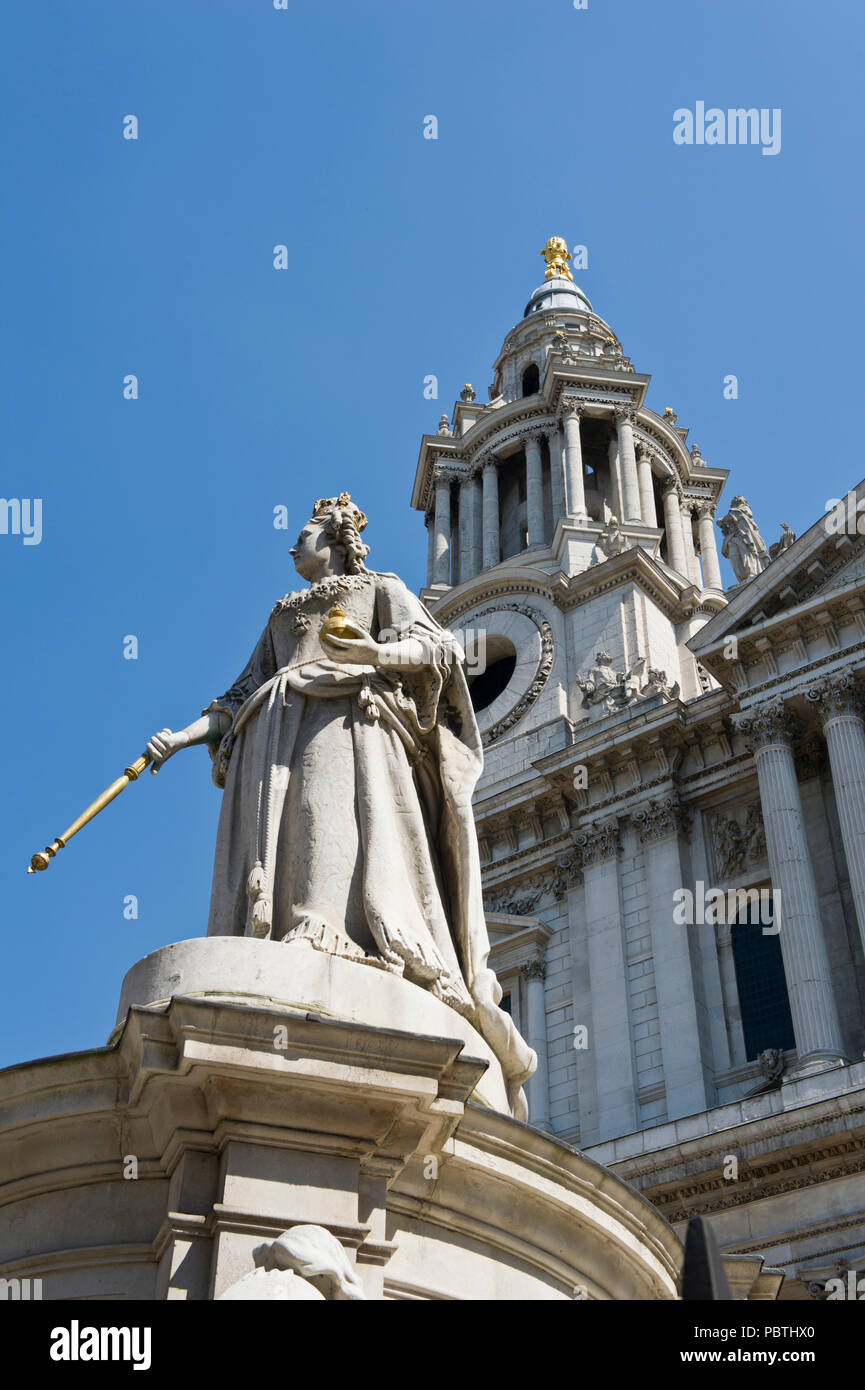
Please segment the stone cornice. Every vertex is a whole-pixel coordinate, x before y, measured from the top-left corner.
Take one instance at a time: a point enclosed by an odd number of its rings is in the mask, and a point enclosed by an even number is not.
[[[641,547],[633,547],[599,565],[571,577],[562,574],[551,579],[551,588],[554,601],[565,613],[593,598],[625,583],[636,582],[670,620],[678,624],[689,617],[698,603],[714,612],[720,611],[725,603],[721,597],[700,596],[700,592],[692,583],[670,577]]]

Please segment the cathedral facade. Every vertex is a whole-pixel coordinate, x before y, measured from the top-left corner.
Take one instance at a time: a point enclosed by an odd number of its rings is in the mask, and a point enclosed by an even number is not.
[[[650,378],[636,371],[618,339],[571,278],[566,243],[552,237],[544,249],[548,272],[501,348],[485,404],[467,384],[449,416],[422,443],[411,504],[425,514],[429,537],[426,605],[463,643],[486,760],[475,803],[493,962],[516,1024],[540,1057],[529,1095],[530,1121],[614,1170],[650,1199],[679,1232],[692,1214],[709,1215],[723,1251],[785,1270],[784,1298],[826,1297],[831,1282],[865,1266],[865,739],[859,695],[865,681],[865,533],[863,483],[797,539],[788,529],[767,549],[745,499],[736,495],[717,522],[737,583],[724,590],[715,521],[728,471],[710,466],[669,407],[660,415],[645,404]]]

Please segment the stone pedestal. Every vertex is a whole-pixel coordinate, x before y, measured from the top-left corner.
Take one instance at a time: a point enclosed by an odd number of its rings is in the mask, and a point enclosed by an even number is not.
[[[298,1223],[324,1226],[344,1246],[370,1299],[667,1299],[675,1297],[682,1246],[669,1224],[628,1185],[564,1144],[493,1109],[502,1084],[496,1063],[470,1025],[418,988],[376,969],[321,954],[306,946],[213,937],[167,946],[135,965],[124,981],[118,1029],[107,1047],[18,1066],[0,1074],[0,1197],[8,1218],[0,1230],[0,1275],[42,1278],[44,1298],[213,1299],[253,1269],[252,1250]]]

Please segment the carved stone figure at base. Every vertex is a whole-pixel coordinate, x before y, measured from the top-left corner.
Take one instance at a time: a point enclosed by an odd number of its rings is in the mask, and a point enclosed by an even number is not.
[[[203,742],[211,749],[214,782],[224,790],[217,841],[208,935],[252,936],[297,942],[403,976],[468,1018],[491,1046],[503,1067],[514,1114],[526,1118],[521,1085],[534,1072],[536,1057],[498,1006],[502,990],[487,963],[489,944],[482,899],[480,866],[471,797],[483,764],[482,745],[468,691],[462,649],[396,575],[367,570],[363,513],[344,495],[318,501],[291,552],[297,571],[310,585],[277,601],[245,667],[232,685],[183,731],[155,734],[147,747],[157,766],[181,748]]]
[[[217,1301],[362,1301],[366,1299],[362,1284],[340,1242],[323,1226],[308,1224],[299,1224],[282,1233],[276,1240],[259,1245],[252,1253],[256,1268],[227,1289]]]

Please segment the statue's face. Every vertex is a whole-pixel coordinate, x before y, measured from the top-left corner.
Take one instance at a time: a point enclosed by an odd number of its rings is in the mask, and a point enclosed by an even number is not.
[[[305,526],[298,537],[295,546],[290,549],[297,573],[312,583],[327,575],[334,572],[334,556],[332,539],[328,536],[323,526],[312,519]]]

